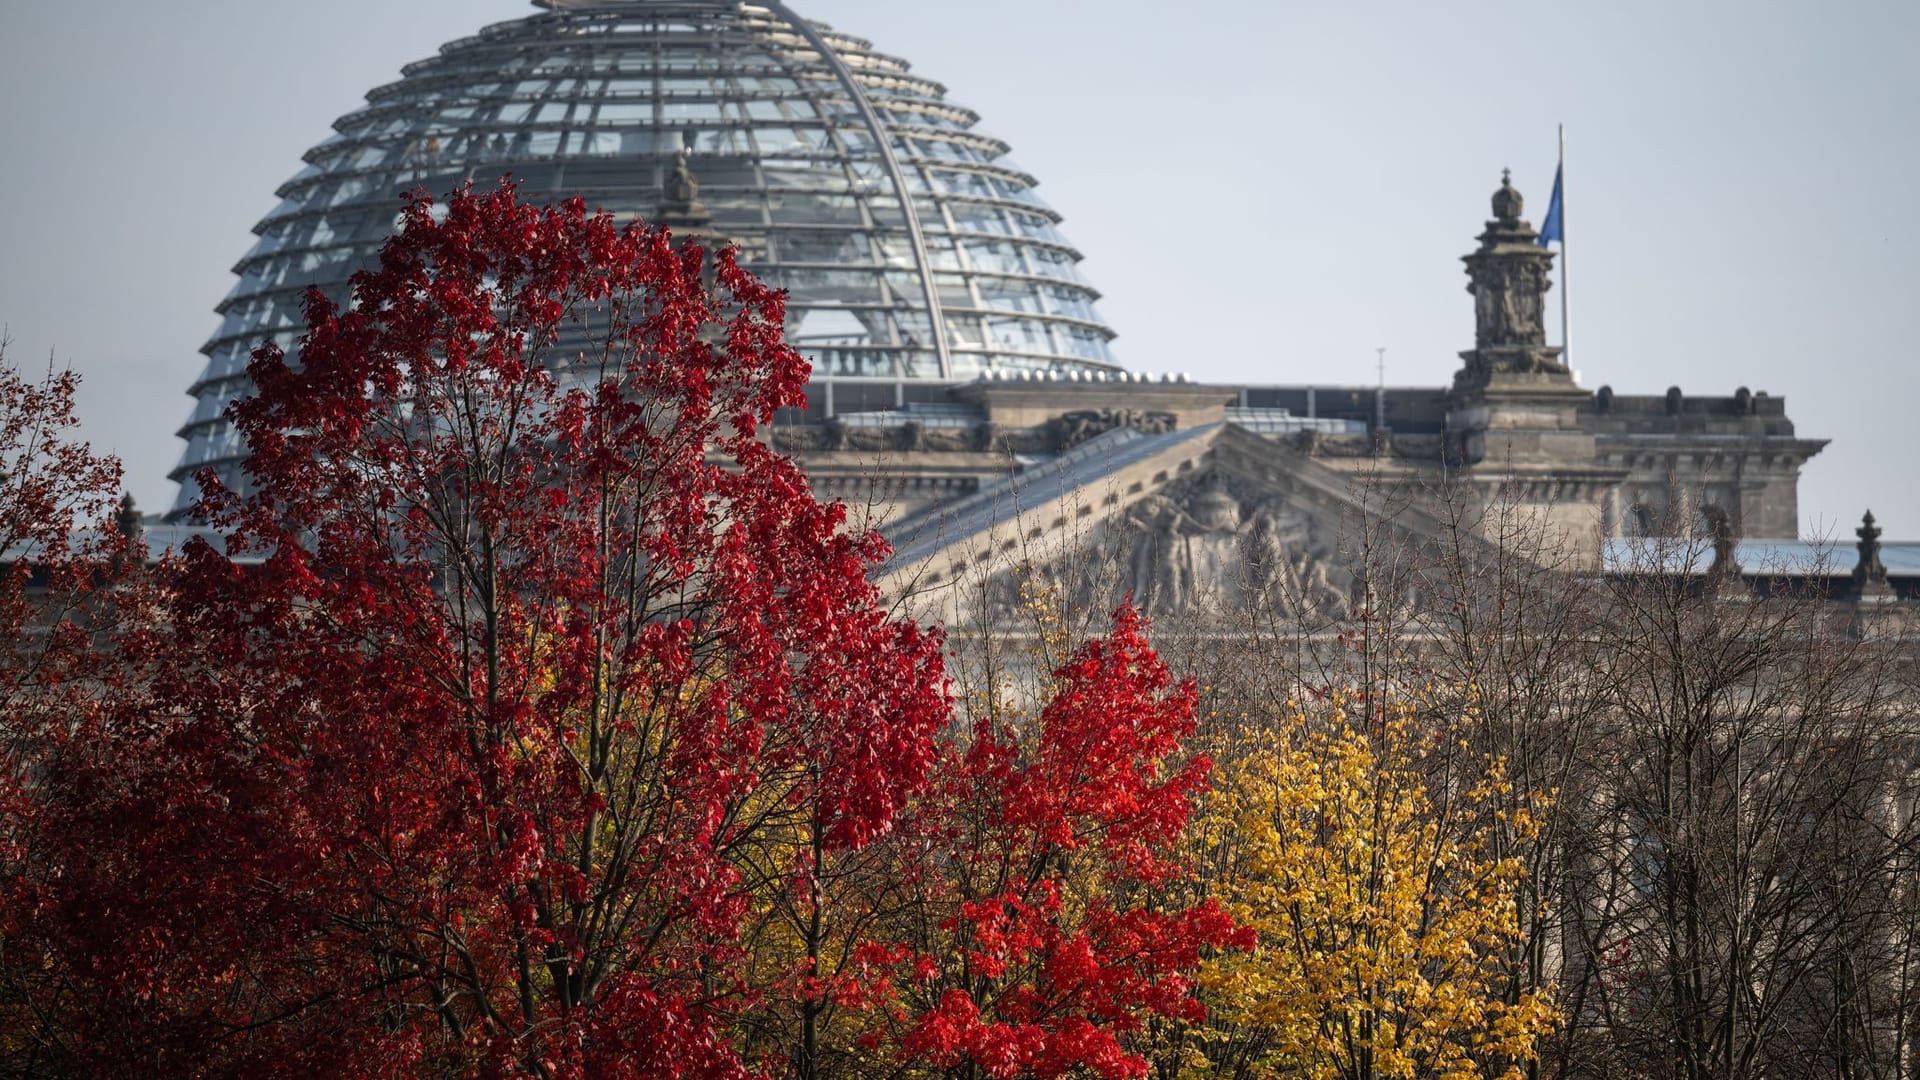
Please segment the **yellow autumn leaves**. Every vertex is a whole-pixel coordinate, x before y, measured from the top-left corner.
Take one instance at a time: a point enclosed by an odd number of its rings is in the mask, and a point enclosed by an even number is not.
[[[1291,708],[1267,730],[1225,751],[1198,837],[1207,875],[1235,918],[1259,933],[1257,949],[1215,957],[1202,976],[1212,1019],[1201,1041],[1205,1064],[1190,1071],[1205,1075],[1352,1080],[1521,1076],[1539,1038],[1558,1021],[1553,1003],[1540,991],[1518,990],[1508,975],[1521,935],[1516,899],[1524,870],[1516,857],[1493,850],[1496,837],[1531,840],[1536,826],[1518,809],[1500,761],[1472,756],[1454,730],[1421,730],[1409,708],[1355,715],[1337,698],[1314,709]]]
[[[1477,687],[1417,687],[1386,678],[1373,684],[1374,700],[1339,690],[1238,716],[1210,716],[1201,746],[1215,761],[1210,790],[1189,827],[1193,871],[1184,889],[1220,900],[1237,922],[1259,935],[1255,949],[1217,953],[1199,973],[1206,1023],[1142,1037],[1156,1076],[1199,1080],[1519,1080],[1561,1018],[1552,993],[1525,975],[1525,923],[1518,905],[1538,892],[1527,887],[1524,855],[1538,845],[1548,794],[1514,787],[1503,761],[1480,750]],[[1071,637],[1057,590],[1022,582],[1020,609],[1034,627],[1032,668],[1043,671],[1063,654]]]

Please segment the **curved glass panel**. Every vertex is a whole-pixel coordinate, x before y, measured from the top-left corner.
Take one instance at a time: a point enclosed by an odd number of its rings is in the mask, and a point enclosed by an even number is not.
[[[511,172],[527,199],[546,201],[577,195],[621,217],[652,217],[676,155],[685,147],[715,230],[740,244],[743,264],[790,293],[788,338],[816,363],[816,376],[962,382],[988,370],[1108,370],[1111,338],[1054,213],[1033,192],[1035,180],[1006,162],[1007,145],[973,129],[978,116],[945,100],[945,89],[858,38],[813,24],[879,117],[907,191],[902,192],[848,88],[801,33],[765,7],[708,0],[543,0],[544,11],[449,43],[335,123],[335,133],[305,154],[306,166],[278,190],[283,202],[255,227],[258,240],[236,268],[238,283],[217,309],[223,322],[203,350],[210,361],[190,390],[199,401],[181,434],[189,445],[173,477],[185,481],[204,465],[235,473],[240,450],[220,415],[227,401],[246,392],[246,351],[268,336],[288,346],[300,324],[301,295],[309,285],[340,295],[351,272],[370,261],[394,225],[400,193],[419,187],[442,193],[470,180],[484,188]],[[938,297],[950,366],[943,381],[927,303],[929,289]],[[916,244],[901,198],[910,198],[920,227]],[[176,510],[189,505],[195,485],[185,483]]]

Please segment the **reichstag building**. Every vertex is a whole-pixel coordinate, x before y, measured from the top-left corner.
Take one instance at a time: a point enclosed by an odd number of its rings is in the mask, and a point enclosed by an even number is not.
[[[1868,519],[1858,547],[1825,559],[1797,539],[1799,470],[1826,442],[1798,434],[1783,399],[1741,389],[1722,395],[1581,388],[1544,332],[1554,255],[1538,243],[1521,193],[1501,179],[1485,215],[1460,207],[1465,268],[1477,325],[1451,385],[1417,389],[1327,385],[1214,385],[1122,368],[1061,219],[975,114],[905,62],[778,4],[680,0],[534,0],[539,11],[450,42],[339,120],[279,191],[281,203],[258,224],[194,384],[174,518],[193,504],[200,468],[235,475],[243,452],[222,411],[247,388],[248,351],[265,337],[293,347],[308,286],[340,294],[393,228],[400,193],[517,178],[525,199],[567,198],[737,245],[746,266],[790,293],[789,339],[814,363],[808,408],[782,417],[771,437],[803,462],[819,491],[871,509],[897,549],[882,578],[891,590],[935,596],[949,618],[974,614],[955,582],[1073,545],[1103,554],[1113,581],[1158,615],[1284,578],[1291,594],[1335,606],[1356,587],[1336,556],[1356,509],[1380,491],[1402,492],[1394,527],[1416,534],[1442,527],[1424,491],[1513,510],[1538,525],[1576,567],[1606,572],[1625,566],[1648,539],[1698,536],[1698,559],[1682,556],[1673,573],[1785,571],[1814,582],[1838,603],[1920,604],[1920,544],[1883,543]]]

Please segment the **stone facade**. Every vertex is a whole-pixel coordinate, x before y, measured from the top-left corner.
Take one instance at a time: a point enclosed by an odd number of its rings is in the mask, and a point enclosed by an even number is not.
[[[988,377],[879,402],[863,399],[861,387],[820,380],[810,387],[813,408],[781,417],[770,438],[801,461],[819,492],[863,507],[898,548],[884,585],[898,593],[934,591],[988,565],[1033,564],[1039,552],[1072,550],[1111,579],[1100,592],[1128,591],[1155,614],[1191,607],[1205,594],[1226,598],[1279,576],[1304,609],[1331,604],[1356,586],[1328,555],[1367,513],[1389,506],[1392,526],[1416,537],[1499,508],[1537,527],[1562,566],[1602,571],[1622,541],[1724,534],[1733,543],[1796,536],[1798,471],[1826,442],[1797,436],[1782,399],[1740,388],[1728,396],[1624,395],[1581,388],[1546,335],[1544,315],[1554,257],[1522,215],[1522,196],[1504,179],[1476,249],[1464,257],[1476,314],[1476,341],[1447,387],[1209,386],[1170,376]],[[1059,574],[1095,600],[1085,571]],[[941,605],[949,618],[981,615],[949,600]]]

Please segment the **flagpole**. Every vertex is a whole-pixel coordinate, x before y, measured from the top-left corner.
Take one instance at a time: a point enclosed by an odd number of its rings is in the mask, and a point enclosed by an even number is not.
[[[1561,361],[1571,372],[1570,290],[1569,285],[1567,231],[1566,225],[1565,140],[1564,123],[1558,125],[1559,153],[1558,178],[1560,182],[1560,217],[1559,221],[1561,309],[1563,342]]]

